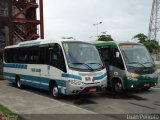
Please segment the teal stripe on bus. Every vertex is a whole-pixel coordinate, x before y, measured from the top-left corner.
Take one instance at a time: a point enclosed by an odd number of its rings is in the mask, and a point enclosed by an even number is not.
[[[66,74],[62,74],[62,77],[75,79],[82,80],[82,77],[77,75],[68,74],[64,73]]]
[[[52,78],[53,79],[42,77],[32,76],[28,75],[18,74],[20,78],[21,79],[28,80],[36,82],[48,83],[48,85],[51,80],[57,81],[55,82],[59,85],[57,86],[60,86],[66,87],[66,81],[62,80],[60,80]],[[4,77],[11,77],[15,78],[16,74],[14,73],[8,73],[4,72]]]
[[[12,68],[23,69],[27,69],[28,66],[23,64],[3,64],[3,67]]]
[[[93,77],[93,80],[100,80],[104,78],[105,77],[107,77],[107,73],[105,73],[99,76]]]

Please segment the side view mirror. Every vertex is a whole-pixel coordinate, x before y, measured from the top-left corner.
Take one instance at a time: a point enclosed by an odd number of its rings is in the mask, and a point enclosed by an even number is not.
[[[119,58],[120,57],[120,53],[118,52],[116,52],[116,58]]]

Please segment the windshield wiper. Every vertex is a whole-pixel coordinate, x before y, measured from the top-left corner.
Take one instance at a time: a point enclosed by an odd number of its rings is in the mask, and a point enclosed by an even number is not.
[[[146,68],[146,66],[141,63],[137,62],[131,62],[127,64],[138,64]],[[133,65],[133,67],[134,67],[134,66]]]
[[[154,66],[155,66],[154,63],[150,62],[144,62],[146,63],[142,63],[145,64],[149,63],[152,64]]]
[[[102,69],[104,66],[102,64],[98,63],[87,63],[90,64],[98,64]]]
[[[92,71],[94,71],[94,69],[87,64],[85,63],[80,63],[76,62],[78,63],[69,63],[72,64],[81,64],[86,66]]]

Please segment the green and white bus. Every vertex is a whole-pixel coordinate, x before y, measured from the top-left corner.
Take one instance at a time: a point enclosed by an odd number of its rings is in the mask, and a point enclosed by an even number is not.
[[[117,42],[111,41],[109,42],[97,41],[94,43],[98,49],[101,56],[102,57],[108,73],[108,86],[112,87],[113,90],[117,92],[122,92],[123,90],[130,89],[142,89],[147,90],[151,87],[156,86],[158,81],[158,73],[154,62],[150,54],[144,45],[140,44],[141,43],[125,42]]]
[[[106,89],[107,81],[107,77],[106,70],[100,57],[98,51],[95,46],[89,43],[81,41],[72,40],[68,40],[62,39],[64,40],[38,40],[26,42],[22,42],[16,45],[10,46],[5,47],[4,54],[3,68],[4,70],[4,78],[16,84],[17,87],[20,88],[24,85],[34,87],[41,89],[48,90],[53,97],[56,98],[63,94],[66,95],[79,94],[94,93],[101,92]]]

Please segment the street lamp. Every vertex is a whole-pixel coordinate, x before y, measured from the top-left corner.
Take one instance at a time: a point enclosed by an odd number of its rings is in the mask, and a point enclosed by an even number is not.
[[[100,33],[105,34],[109,31],[105,31]]]
[[[93,24],[93,26],[97,26],[97,36],[98,38],[99,30],[98,32],[99,28],[98,30],[98,25],[102,24],[102,22],[98,22],[95,24]]]

